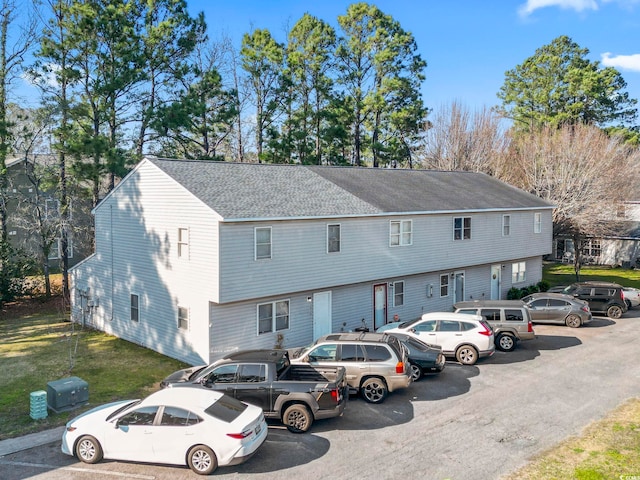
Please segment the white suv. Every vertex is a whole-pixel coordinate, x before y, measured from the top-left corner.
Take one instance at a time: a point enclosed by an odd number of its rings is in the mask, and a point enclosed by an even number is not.
[[[455,356],[458,362],[465,365],[474,365],[479,358],[490,356],[495,352],[494,335],[492,328],[482,316],[447,312],[424,313],[421,318],[412,321],[391,323],[379,328],[377,332],[396,332],[411,335],[427,343],[439,345],[442,347],[442,353],[447,356]]]

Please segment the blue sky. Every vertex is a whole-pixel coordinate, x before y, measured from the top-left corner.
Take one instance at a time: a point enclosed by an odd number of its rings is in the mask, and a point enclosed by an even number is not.
[[[627,83],[627,90],[631,97],[640,100],[640,0],[381,0],[369,2],[399,22],[403,28],[414,35],[421,55],[428,65],[423,90],[424,104],[431,109],[446,106],[455,100],[472,110],[498,104],[496,94],[504,81],[504,73],[534,54],[536,49],[547,44],[560,35],[567,35],[580,46],[589,50],[589,59],[618,69]],[[335,26],[339,15],[343,15],[351,1],[333,0],[300,1],[292,0],[187,0],[192,13],[204,11],[210,35],[214,39],[223,34],[230,36],[238,49],[242,35],[256,28],[267,28],[278,41],[285,42],[288,30],[307,12]]]

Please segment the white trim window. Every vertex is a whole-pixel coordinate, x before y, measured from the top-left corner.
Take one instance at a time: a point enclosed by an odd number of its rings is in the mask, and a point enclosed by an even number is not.
[[[184,258],[189,259],[189,228],[179,227],[178,230],[177,253],[179,258]]]
[[[57,237],[59,238],[55,238],[50,250],[48,258],[49,260],[53,260],[62,258],[62,251],[61,238]],[[72,237],[68,235],[67,240],[67,258],[73,258],[73,244]]]
[[[139,314],[139,295],[135,294],[131,294],[130,297],[130,320],[135,322],[139,322],[140,317]]]
[[[526,281],[526,262],[517,262],[512,264],[512,283],[520,283]]]
[[[271,259],[272,255],[272,232],[271,227],[256,227],[254,230],[255,252],[255,260],[267,259]]]
[[[257,305],[257,321],[258,335],[276,331],[287,330],[289,327],[289,300],[282,300],[260,304]]]
[[[542,215],[540,212],[536,212],[535,214],[534,212],[534,233],[538,234],[541,233],[542,229]]]
[[[404,220],[400,221],[390,221],[390,246],[407,246],[412,245],[412,220]]]
[[[441,275],[440,276],[440,297],[448,297],[449,295],[449,275],[447,274],[443,274]]]
[[[510,236],[511,217],[512,216],[508,214],[502,216],[502,235],[505,236]]]
[[[394,307],[402,306],[404,305],[405,289],[405,281],[395,281],[393,284],[394,293],[393,298],[393,303]]]
[[[178,306],[178,319],[177,317],[178,325],[178,329],[181,330],[189,330],[189,309],[185,307]]]
[[[464,240],[471,239],[471,217],[454,217],[453,222],[453,240]]]
[[[59,200],[52,198],[47,198],[45,201],[45,218],[48,220],[58,219],[60,214],[60,205]]]
[[[341,224],[328,224],[327,227],[327,253],[337,253],[341,251]]]

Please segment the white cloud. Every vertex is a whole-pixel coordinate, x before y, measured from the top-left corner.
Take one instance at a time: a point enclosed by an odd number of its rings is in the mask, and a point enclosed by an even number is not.
[[[622,55],[612,56],[612,53],[606,52],[601,55],[603,65],[622,69],[640,72],[640,54],[626,55]]]
[[[594,0],[527,0],[526,4],[522,5],[519,10],[520,16],[526,16],[541,8],[552,7],[557,7],[568,10],[571,9],[580,12],[584,10],[598,10],[598,3]]]

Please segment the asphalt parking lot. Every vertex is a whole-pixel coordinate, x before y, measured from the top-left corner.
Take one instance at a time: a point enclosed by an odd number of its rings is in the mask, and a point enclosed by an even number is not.
[[[218,469],[214,474],[219,479],[266,478],[363,479],[497,479],[524,464],[532,457],[568,437],[579,434],[583,427],[600,418],[628,398],[640,396],[639,334],[640,310],[633,310],[617,321],[597,316],[589,326],[578,329],[547,325],[535,327],[537,338],[520,344],[512,353],[499,352],[473,366],[463,366],[450,361],[442,374],[424,378],[405,390],[392,393],[382,405],[371,405],[353,396],[343,417],[316,422],[308,434],[292,434],[275,422],[271,423],[268,439],[255,456],[243,465]],[[0,469],[4,480],[31,479],[100,479],[104,478],[175,479],[200,478],[186,468],[108,461],[93,465],[85,465],[61,453],[59,441],[0,457]],[[619,472],[623,474],[636,474],[640,472]]]

